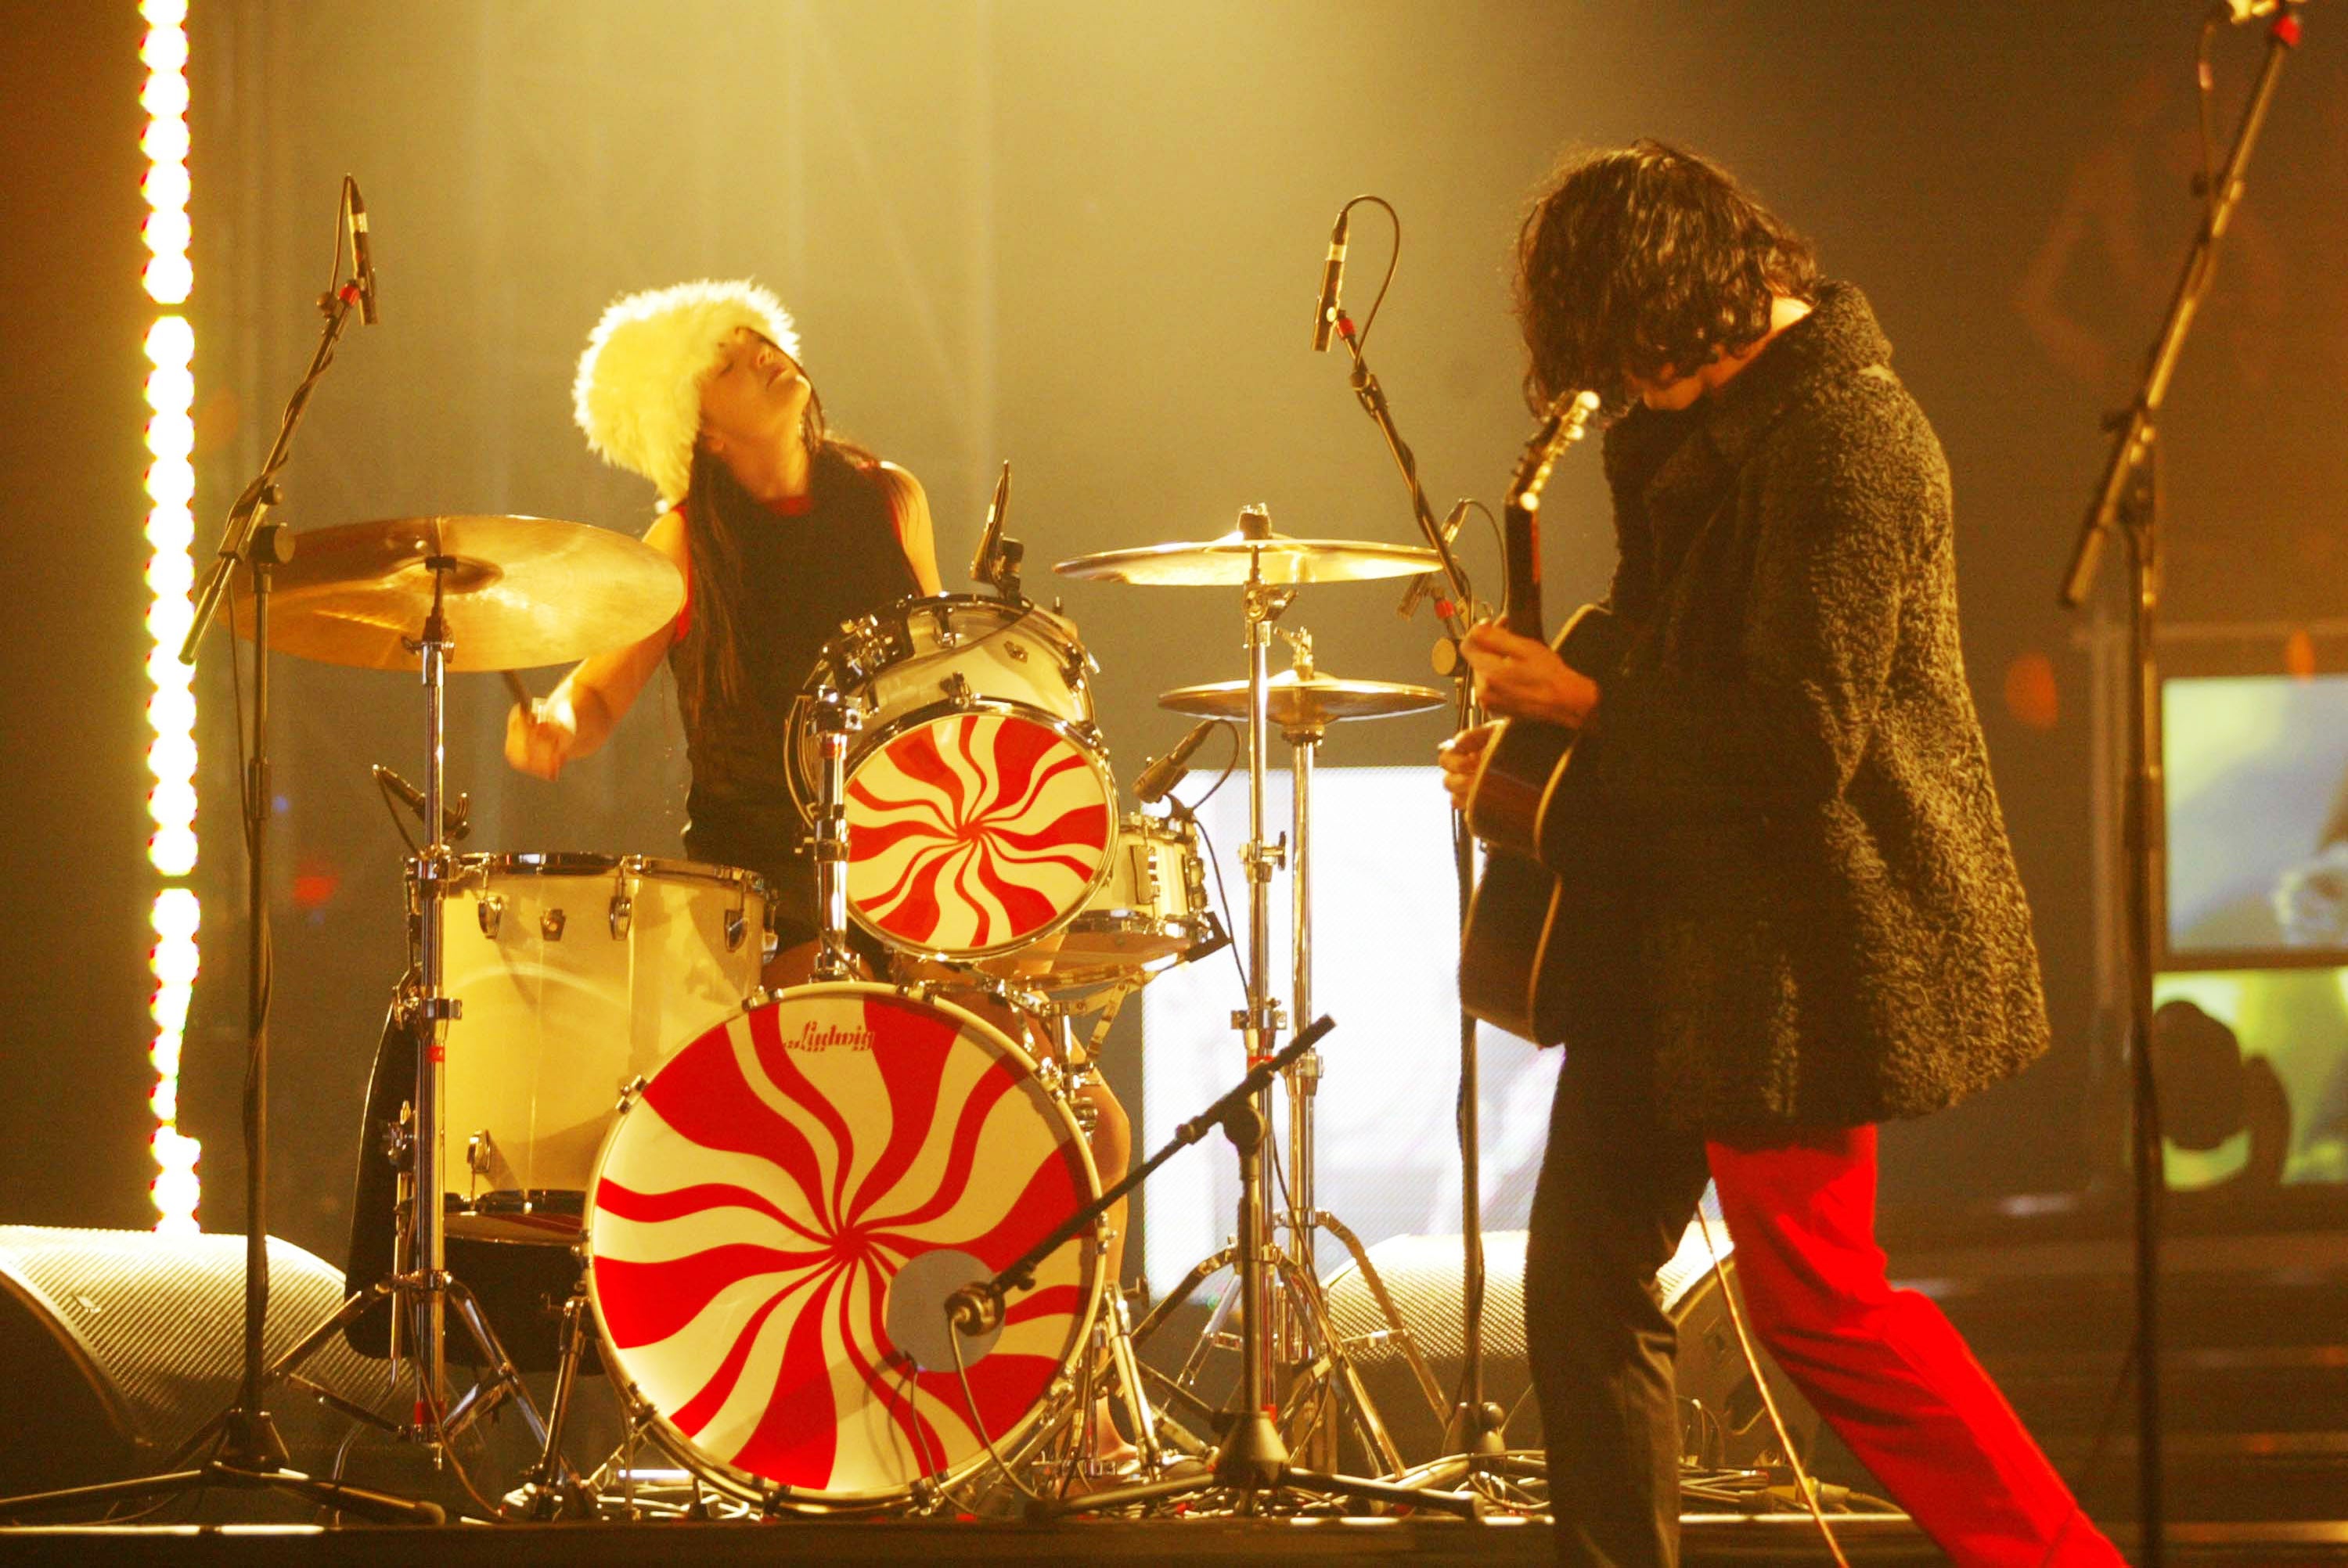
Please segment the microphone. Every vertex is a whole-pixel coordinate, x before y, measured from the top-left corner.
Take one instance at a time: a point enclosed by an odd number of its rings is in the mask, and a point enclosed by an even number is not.
[[[1447,585],[1446,575],[1439,570],[1422,574],[1412,580],[1396,609],[1399,616],[1407,620],[1428,594],[1437,592]],[[1472,504],[1471,499],[1462,498],[1454,507],[1442,524],[1442,537],[1447,545],[1455,539]]]
[[[1198,723],[1170,750],[1160,758],[1148,764],[1136,780],[1133,788],[1136,800],[1142,804],[1155,804],[1187,774],[1189,760],[1220,721],[1206,720]]]
[[[971,579],[983,583],[993,583],[997,574],[990,570],[1002,537],[1011,481],[1011,462],[1006,459],[1003,464],[979,543],[971,566]]]
[[[963,1286],[950,1293],[946,1298],[948,1321],[955,1331],[965,1337],[980,1337],[1000,1327],[1004,1319],[1004,1304],[1003,1294],[990,1279]]]
[[[1346,251],[1351,203],[1342,209],[1333,228],[1321,285],[1313,337],[1313,352],[1319,353],[1327,351],[1339,311],[1338,301]]]
[[[345,186],[348,194],[347,215],[363,324],[373,325],[378,321],[376,275],[372,265],[367,217],[357,182],[346,174]]]
[[[425,821],[426,800],[423,794],[392,769],[379,764],[371,764],[371,771],[379,786],[387,789],[401,801],[421,824]],[[469,834],[469,798],[460,793],[454,807],[443,807],[442,830],[448,841],[462,841]]]

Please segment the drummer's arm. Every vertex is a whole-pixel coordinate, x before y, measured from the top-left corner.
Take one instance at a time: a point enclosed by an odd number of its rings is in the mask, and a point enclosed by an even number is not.
[[[632,706],[666,656],[676,630],[674,618],[638,641],[582,660],[532,712],[518,704],[510,716],[506,749],[509,762],[521,771],[551,780],[564,764],[597,751]],[[685,573],[690,569],[682,515],[672,511],[655,521],[644,538]]]
[[[936,557],[933,522],[923,487],[911,473],[892,464],[882,463],[879,471],[895,518],[901,548],[922,595],[934,596],[943,592]]]

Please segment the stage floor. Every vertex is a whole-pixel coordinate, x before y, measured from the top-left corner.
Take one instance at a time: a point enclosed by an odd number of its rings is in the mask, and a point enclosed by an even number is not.
[[[1475,1565],[1551,1562],[1547,1529],[1523,1521],[1202,1521],[1071,1522],[1043,1526],[984,1522],[808,1522],[454,1527],[440,1529],[270,1527],[88,1527],[0,1530],[0,1554],[13,1563],[66,1568],[181,1568],[233,1563],[244,1568],[309,1568],[314,1564],[409,1568],[420,1560],[440,1568],[526,1568],[531,1565],[724,1565],[773,1563],[861,1564],[881,1563],[1166,1565],[1302,1561]],[[2168,1540],[2173,1562],[2263,1567],[2348,1563],[2348,1522],[2269,1525],[2175,1525]],[[1805,1515],[1690,1517],[1684,1530],[1686,1564],[1816,1563],[1823,1555],[1813,1524]],[[1836,1521],[1838,1537],[1854,1564],[1931,1564],[1945,1560],[1904,1520],[1853,1516]],[[2127,1532],[2112,1531],[2126,1548]]]

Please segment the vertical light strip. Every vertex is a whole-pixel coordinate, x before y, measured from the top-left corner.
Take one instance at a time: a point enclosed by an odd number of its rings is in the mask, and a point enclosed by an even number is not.
[[[197,1230],[200,1142],[180,1134],[177,1123],[179,1074],[185,1028],[198,963],[199,898],[184,883],[197,862],[193,671],[176,656],[191,623],[193,515],[193,333],[183,310],[191,292],[187,0],[144,0],[141,57],[148,73],[140,101],[149,117],[141,145],[147,155],[144,287],[160,309],[147,335],[148,497],[149,678],[151,862],[167,883],[153,902],[151,950],[154,1086],[149,1102],[158,1124],[150,1144],[158,1171],[151,1186],[159,1232],[191,1235]]]

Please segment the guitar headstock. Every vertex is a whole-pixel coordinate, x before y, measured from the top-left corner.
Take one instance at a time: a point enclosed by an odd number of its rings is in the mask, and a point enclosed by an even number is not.
[[[1538,507],[1540,495],[1558,457],[1570,446],[1582,438],[1601,403],[1593,391],[1582,390],[1561,395],[1548,409],[1539,428],[1526,447],[1512,478],[1507,504],[1530,511]]]

